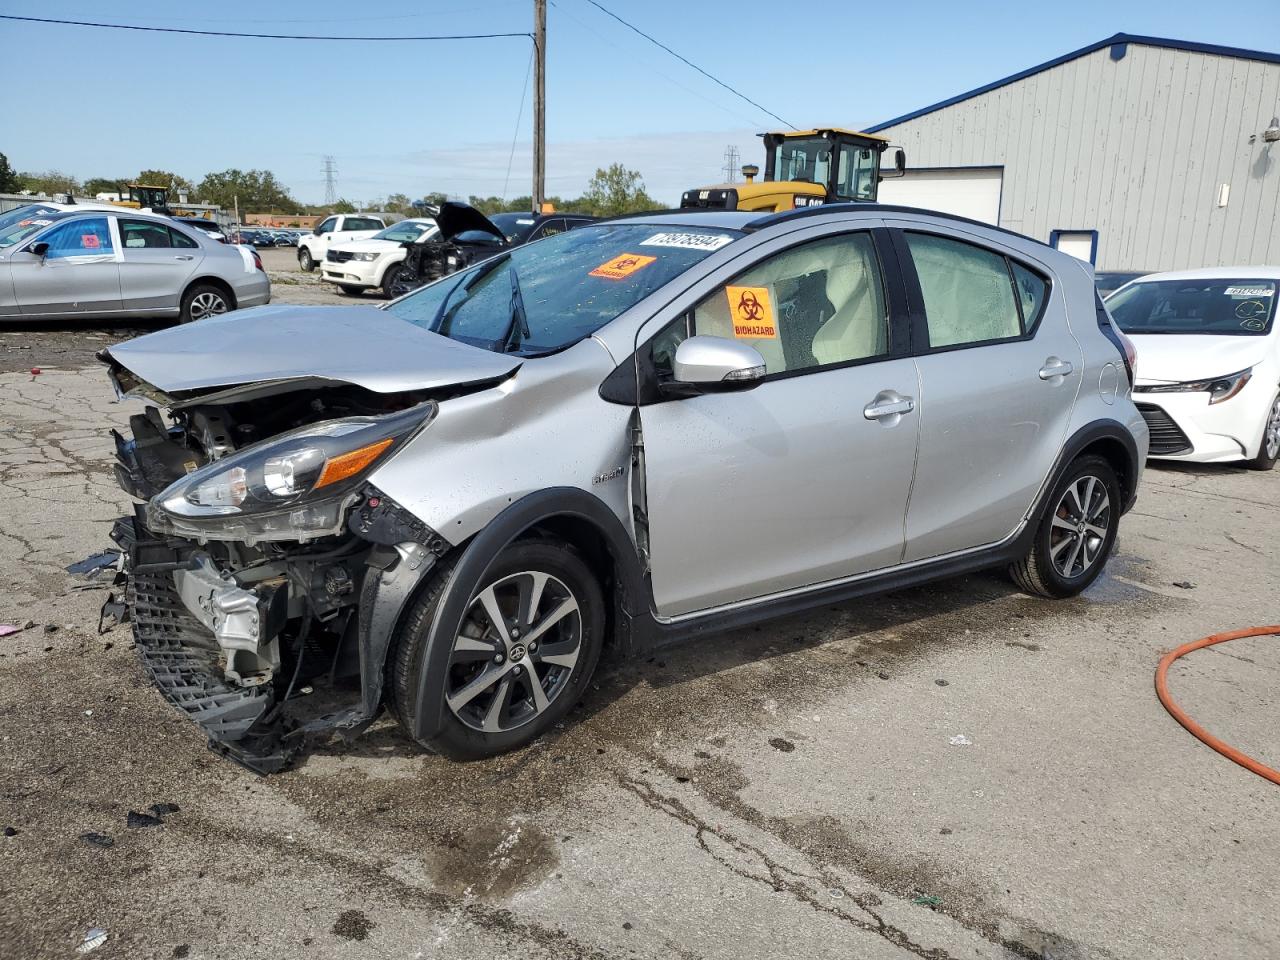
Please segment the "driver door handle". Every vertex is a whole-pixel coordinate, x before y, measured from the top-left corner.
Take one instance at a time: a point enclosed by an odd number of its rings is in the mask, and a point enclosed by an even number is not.
[[[1070,362],[1064,361],[1056,357],[1051,357],[1046,360],[1045,365],[1040,368],[1038,377],[1042,380],[1047,380],[1057,377],[1064,377],[1072,373],[1074,368]]]
[[[886,418],[900,416],[913,411],[915,407],[914,399],[909,396],[903,396],[892,390],[886,390],[880,392],[873,401],[865,406],[863,412],[864,418],[870,420],[880,420]]]
[[[175,255],[174,259],[182,261],[189,261],[195,258],[191,255]]]

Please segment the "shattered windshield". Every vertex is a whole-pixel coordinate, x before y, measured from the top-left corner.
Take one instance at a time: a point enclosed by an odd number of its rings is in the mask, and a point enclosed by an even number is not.
[[[395,316],[450,338],[499,352],[530,354],[553,352],[587,337],[617,316],[712,253],[741,236],[739,231],[716,228],[617,223],[583,227],[556,235],[536,244],[514,248],[460,273],[450,275],[389,305],[386,309]]]
[[[1274,316],[1277,282],[1273,279],[1206,278],[1202,279],[1164,280],[1133,283],[1107,298],[1106,305],[1117,325],[1127,334],[1263,335],[1269,330]]]

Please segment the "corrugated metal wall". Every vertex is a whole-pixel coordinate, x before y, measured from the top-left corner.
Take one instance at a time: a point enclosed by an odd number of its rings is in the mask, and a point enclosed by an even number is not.
[[[1098,270],[1160,270],[1243,263],[1280,263],[1280,143],[1264,144],[1260,133],[1280,110],[1280,65],[1129,43],[1125,57],[1113,62],[1107,48],[915,119],[878,131],[906,149],[909,167],[1005,165],[1000,224],[1046,242],[1053,229],[1098,229]],[[1231,184],[1227,207],[1217,206],[1222,183]]]

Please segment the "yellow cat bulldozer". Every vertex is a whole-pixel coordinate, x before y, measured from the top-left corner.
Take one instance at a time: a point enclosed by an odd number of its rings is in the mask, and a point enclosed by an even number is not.
[[[114,205],[135,209],[149,209],[156,214],[199,218],[213,220],[213,213],[206,209],[189,208],[181,204],[171,207],[168,202],[169,189],[165,186],[133,183],[128,183],[122,188],[120,201],[113,201]]]
[[[894,149],[894,174],[881,173],[882,154],[890,147],[889,141],[876,135],[837,128],[822,128],[799,131],[762,133],[766,154],[764,177],[758,181],[759,168],[752,163],[742,167],[745,183],[727,183],[692,189],[683,193],[680,206],[684,209],[698,208],[755,211],[782,211],[837,202],[877,200],[879,181],[886,176],[901,176],[905,169],[905,153],[900,149]]]

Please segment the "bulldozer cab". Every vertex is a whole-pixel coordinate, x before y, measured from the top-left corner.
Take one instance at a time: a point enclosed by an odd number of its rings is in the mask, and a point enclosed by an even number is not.
[[[140,209],[150,209],[157,213],[165,214],[169,212],[167,201],[168,189],[162,186],[131,183],[126,185],[120,204]]]
[[[876,202],[881,175],[881,158],[890,143],[879,136],[835,128],[763,133],[766,156],[764,178],[757,181],[758,166],[744,165],[745,184],[725,184],[685,191],[680,207],[768,211],[781,211],[827,203],[857,201]],[[905,169],[905,157],[901,149],[895,152],[895,165],[899,171]]]

